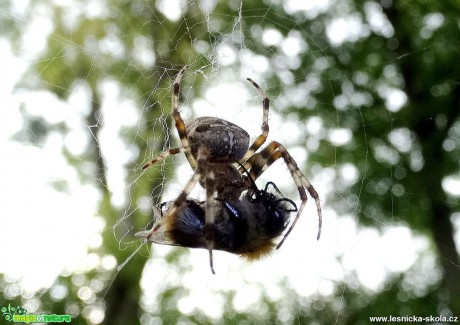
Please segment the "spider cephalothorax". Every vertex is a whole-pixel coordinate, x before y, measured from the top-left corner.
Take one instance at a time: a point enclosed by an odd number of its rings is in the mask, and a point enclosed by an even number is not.
[[[222,249],[222,238],[218,237],[225,233],[217,224],[225,214],[231,213],[233,207],[245,215],[250,222],[256,222],[261,215],[277,214],[287,216],[293,209],[288,207],[284,211],[282,206],[293,205],[298,213],[276,248],[280,247],[295,225],[307,201],[306,190],[312,196],[316,203],[319,219],[318,240],[321,232],[321,210],[318,194],[297,166],[294,160],[281,143],[273,140],[264,148],[257,152],[266,140],[269,130],[268,122],[269,100],[266,94],[252,79],[247,78],[263,97],[263,109],[262,132],[249,147],[249,134],[240,127],[228,121],[215,117],[197,117],[186,125],[182,119],[179,110],[180,83],[187,67],[186,65],[178,74],[173,84],[172,113],[182,146],[165,151],[143,166],[143,170],[173,154],[184,153],[194,172],[181,193],[169,206],[162,217],[158,220],[151,230],[140,234],[148,240],[154,240],[156,232],[163,227],[170,229],[162,235],[167,237],[181,216],[194,213],[199,215],[204,213],[204,221],[203,236],[199,239],[206,243],[195,246],[189,243],[180,245],[175,238],[165,238],[159,242],[190,247],[203,247],[208,249],[211,269],[214,274],[212,254],[212,249]],[[283,158],[296,185],[302,202],[298,210],[292,201],[270,192],[267,187],[261,191],[255,189],[254,181],[278,158]],[[206,202],[200,203],[187,197],[198,181],[206,191]],[[270,246],[263,234],[265,230],[256,235],[250,234],[249,239],[260,249]],[[270,243],[284,231],[288,224],[276,228],[282,232],[269,239]],[[245,254],[234,249],[223,249],[234,253]],[[267,245],[255,244],[258,240],[266,241]]]

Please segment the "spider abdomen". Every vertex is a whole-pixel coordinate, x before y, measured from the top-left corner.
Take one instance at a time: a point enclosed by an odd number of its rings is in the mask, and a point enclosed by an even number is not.
[[[198,117],[188,124],[186,129],[191,148],[192,154],[196,158],[199,146],[203,146],[209,148],[209,158],[210,162],[232,162],[237,161],[242,158],[249,148],[249,134],[243,129],[237,125],[228,121],[214,117]]]

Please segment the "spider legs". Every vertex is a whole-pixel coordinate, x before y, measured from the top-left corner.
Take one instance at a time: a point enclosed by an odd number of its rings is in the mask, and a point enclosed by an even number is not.
[[[165,215],[157,222],[151,230],[145,233],[144,237],[149,240],[156,231],[170,222],[179,214],[189,194],[200,179],[204,180],[206,191],[205,227],[204,232],[208,250],[211,270],[214,275],[212,251],[214,247],[215,235],[215,217],[214,208],[215,204],[214,199],[216,195],[215,184],[215,179],[214,172],[208,168],[209,149],[205,147],[199,147],[196,162],[197,160],[197,167],[182,191],[169,208]],[[162,153],[149,163],[144,166],[146,168],[157,161],[163,159],[172,154],[180,152],[189,152],[187,148],[174,148]],[[172,149],[173,153],[170,152]]]
[[[214,203],[214,199],[216,194],[215,187],[215,178],[213,170],[205,173],[206,197],[205,224],[205,237],[209,254],[209,259],[211,271],[214,275],[213,258],[212,251],[214,247],[215,235],[215,224]]]
[[[201,175],[196,169],[194,173],[186,185],[181,193],[169,208],[165,215],[154,225],[152,229],[145,234],[146,241],[150,239],[155,232],[166,224],[172,218],[174,219],[180,211],[184,202],[186,202],[188,193],[190,193],[193,188],[200,179]]]
[[[244,157],[239,160],[239,163],[243,163],[255,153],[261,146],[265,142],[269,132],[268,118],[269,108],[269,99],[264,90],[255,82],[252,79],[248,78],[247,79],[258,91],[263,98],[262,105],[263,103],[263,119],[261,128],[262,132],[256,139],[249,148]]]
[[[182,145],[185,149],[190,147],[188,137],[187,138],[186,126],[180,114],[179,109],[180,83],[182,79],[184,74],[188,67],[186,64],[178,73],[175,80],[173,84],[173,88],[172,105],[173,110],[172,114],[175,122],[175,126],[178,132]],[[195,170],[197,166],[197,162],[190,151],[184,151],[186,157],[191,167]]]
[[[306,189],[315,202],[319,219],[317,239],[320,239],[322,224],[322,215],[320,201],[318,194],[306,177],[302,174],[295,161],[283,145],[273,140],[268,146],[258,153],[252,156],[247,162],[250,167],[249,177],[256,179],[275,161],[280,158],[283,158],[298,189],[299,194],[302,202],[294,220],[277,247],[278,249],[282,245],[296,224],[307,201]]]
[[[165,151],[160,154],[142,167],[142,171],[143,170],[151,166],[157,162],[166,158],[171,155],[174,155],[180,153],[184,153],[189,163],[193,170],[195,170],[197,166],[197,161],[193,156],[191,152],[185,124],[180,114],[179,107],[180,83],[186,70],[189,67],[186,65],[181,69],[177,75],[173,84],[172,108],[173,108],[172,114],[175,122],[175,126],[178,132],[182,145],[182,147],[174,148]]]
[[[261,128],[262,132],[251,145],[243,158],[239,160],[237,167],[242,175],[246,169],[250,169],[248,177],[255,181],[273,162],[280,158],[283,158],[298,189],[300,198],[302,202],[299,208],[296,216],[290,227],[277,247],[278,249],[283,243],[292,230],[298,220],[307,201],[306,189],[315,201],[319,220],[318,232],[317,239],[319,239],[321,234],[322,220],[322,215],[319,197],[316,191],[309,181],[302,173],[294,160],[283,145],[275,141],[272,142],[259,153],[255,153],[263,144],[267,138],[269,130],[268,120],[269,106],[269,99],[264,90],[255,82],[251,78],[246,78],[258,91],[263,98],[263,120]]]
[[[175,155],[182,152],[186,153],[190,152],[190,147],[179,147],[175,148],[172,148],[165,151],[156,156],[156,157],[149,162],[145,164],[142,168],[142,170],[143,170],[153,165],[157,162],[167,158],[168,157],[172,155]]]

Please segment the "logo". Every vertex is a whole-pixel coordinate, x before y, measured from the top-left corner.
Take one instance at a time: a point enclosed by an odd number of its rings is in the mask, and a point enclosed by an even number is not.
[[[10,321],[16,323],[23,323],[27,324],[34,323],[56,323],[71,322],[71,316],[66,314],[65,315],[47,314],[33,314],[31,313],[27,314],[27,310],[18,306],[14,307],[10,304],[6,307],[2,307],[0,310],[2,314],[6,321]]]

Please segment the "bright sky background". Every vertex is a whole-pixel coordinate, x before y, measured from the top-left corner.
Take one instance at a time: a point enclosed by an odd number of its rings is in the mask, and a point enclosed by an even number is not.
[[[87,108],[85,89],[76,90],[68,102],[62,102],[46,92],[27,92],[13,89],[28,65],[33,52],[19,58],[12,55],[7,41],[0,39],[1,66],[0,95],[2,106],[0,113],[0,144],[2,151],[0,162],[0,192],[1,196],[0,215],[1,228],[0,243],[4,253],[0,263],[0,272],[5,273],[10,280],[20,279],[25,290],[34,290],[51,285],[60,272],[80,272],[91,269],[98,262],[97,257],[86,253],[88,247],[98,247],[101,243],[100,230],[107,225],[97,215],[97,205],[100,195],[94,186],[81,184],[74,169],[68,165],[61,152],[64,146],[82,151],[88,142],[86,125],[82,124],[82,116]],[[352,215],[338,215],[323,205],[323,229],[321,241],[316,241],[317,219],[313,201],[309,200],[307,207],[292,234],[281,249],[265,260],[249,264],[228,253],[215,252],[216,276],[210,276],[207,251],[191,250],[190,264],[194,267],[182,280],[185,287],[192,289],[190,297],[179,302],[179,309],[185,313],[192,312],[198,301],[198,307],[213,305],[217,308],[204,308],[211,317],[220,310],[214,291],[239,288],[241,307],[257,303],[261,284],[274,297],[280,296],[276,280],[286,275],[291,285],[298,293],[306,296],[314,294],[333,295],[335,284],[345,279],[357,281],[371,290],[380,290],[391,272],[405,272],[416,263],[420,266],[413,276],[414,283],[422,279],[428,283],[435,282],[440,273],[436,273],[434,256],[428,250],[429,242],[402,225],[385,225],[382,231],[357,226]],[[136,127],[138,116],[133,101],[120,99],[117,85],[108,83],[104,87],[107,100],[103,107],[124,107],[124,109],[112,109],[105,123],[101,143],[108,166],[109,181],[117,202],[122,205],[129,190],[123,165],[127,159],[126,148],[116,136],[121,125]],[[219,108],[217,115],[241,125],[254,137],[259,133],[261,114],[258,93],[243,80],[239,82],[226,83],[207,92],[205,100],[198,101],[188,98],[187,103],[192,104],[197,115],[207,115]],[[23,106],[28,114],[41,117],[50,122],[64,122],[73,129],[64,139],[57,133],[51,133],[44,142],[36,145],[14,141],[10,138],[25,126],[19,111]],[[152,249],[154,257],[145,270],[141,283],[149,290],[145,297],[145,302],[152,302],[155,298],[152,288],[159,288],[168,283],[176,283],[180,275],[170,271],[162,258],[171,248],[156,244]],[[307,126],[298,121],[290,121],[292,133],[281,133],[280,119],[275,104],[270,115],[271,139],[277,139],[286,144],[297,161],[305,161],[304,151],[299,148],[289,146],[300,132],[295,129],[300,127],[320,128],[315,124]],[[321,196],[325,197],[330,188],[333,169],[326,169],[318,175],[307,175]],[[42,39],[46,34],[47,23],[42,21],[42,27],[28,37],[30,48],[40,49],[43,45]],[[258,68],[263,69],[263,61],[254,60],[241,73],[256,79]],[[265,180],[274,179],[279,173],[288,175],[287,169],[281,163],[265,175]],[[164,199],[173,198],[184,183],[176,180],[168,189]],[[190,172],[188,165],[179,166],[177,179],[187,179]],[[280,188],[289,189],[293,185],[287,176],[285,181],[276,181]],[[56,191],[52,186],[66,181],[65,192]],[[241,103],[252,103],[241,120]],[[113,261],[109,257],[104,260],[107,268],[115,267]],[[229,52],[223,53],[227,60]]]

